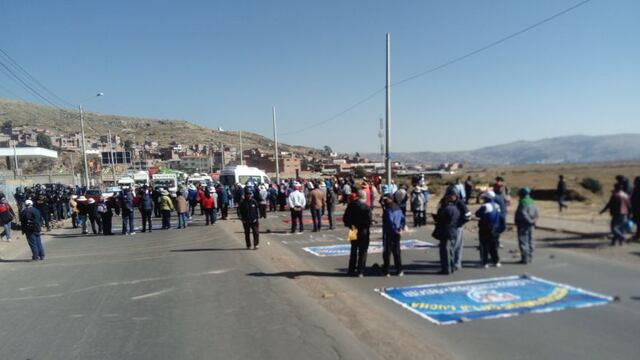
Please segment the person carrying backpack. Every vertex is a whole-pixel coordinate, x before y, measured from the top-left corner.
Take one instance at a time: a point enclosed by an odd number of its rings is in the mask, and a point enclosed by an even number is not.
[[[33,201],[29,199],[25,201],[25,207],[20,214],[20,220],[22,232],[26,237],[30,248],[32,252],[32,261],[44,260],[45,255],[43,246],[41,240],[41,235],[42,217],[39,210],[33,206]]]
[[[479,218],[479,234],[481,259],[482,265],[486,268],[488,268],[488,260],[490,256],[493,264],[497,267],[501,267],[498,251],[498,246],[497,239],[499,235],[498,230],[500,219],[501,210],[499,205],[495,202],[495,193],[492,191],[488,191],[482,196],[484,203],[477,211],[475,215]]]
[[[7,242],[11,242],[11,228],[12,224],[16,218],[15,213],[11,206],[7,200],[5,196],[0,199],[0,224],[3,226],[4,230],[0,236],[1,237],[6,237],[5,240]]]
[[[146,186],[143,186],[142,192],[138,206],[141,214],[142,220],[142,228],[141,232],[147,232],[147,224],[148,226],[148,232],[152,232],[152,217],[154,205],[153,199]]]
[[[416,186],[413,190],[411,194],[411,210],[413,214],[414,220],[414,227],[421,227],[424,223],[424,219],[422,218],[424,213],[424,204],[425,206],[424,196],[420,188]]]

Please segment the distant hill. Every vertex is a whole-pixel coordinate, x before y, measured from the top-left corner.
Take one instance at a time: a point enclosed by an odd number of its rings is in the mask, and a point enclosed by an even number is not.
[[[173,141],[187,145],[199,143],[204,144],[217,144],[221,142],[228,146],[239,147],[239,137],[237,131],[227,132],[212,129],[181,120],[154,119],[92,113],[84,113],[86,135],[92,137],[100,135],[106,135],[109,130],[121,136],[123,141],[128,139],[142,144],[145,140],[156,141],[162,146],[167,146]],[[56,133],[68,133],[80,131],[79,115],[77,110],[60,110],[52,107],[6,99],[0,99],[0,124],[11,120],[14,126],[24,126],[49,129]],[[274,145],[272,140],[257,134],[243,131],[243,148],[248,149],[254,147],[268,149]],[[314,149],[308,147],[279,144],[281,151],[286,151],[305,154]]]
[[[486,147],[470,151],[442,152],[425,152],[393,153],[393,159],[413,163],[427,163],[436,164],[448,162],[460,162],[479,165],[502,164],[545,164],[568,163],[579,163],[640,160],[640,134],[618,134],[616,135],[590,136],[578,135],[552,138],[534,141],[519,141],[507,144]],[[379,154],[366,154],[371,158],[380,158]]]

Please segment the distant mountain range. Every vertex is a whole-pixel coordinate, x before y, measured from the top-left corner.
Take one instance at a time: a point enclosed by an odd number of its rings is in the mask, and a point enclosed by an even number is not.
[[[534,141],[519,141],[502,145],[491,146],[469,151],[441,152],[420,152],[392,153],[392,159],[409,163],[429,163],[434,164],[457,162],[480,165],[501,164],[535,164],[579,163],[640,160],[640,134],[617,134],[615,135],[591,136],[578,135],[552,138]],[[365,154],[369,158],[380,159],[380,154]]]

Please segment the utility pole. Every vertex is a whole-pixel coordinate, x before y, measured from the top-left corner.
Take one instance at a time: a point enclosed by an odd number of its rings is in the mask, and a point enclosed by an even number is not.
[[[242,131],[239,131],[239,137],[240,145],[239,143],[240,149],[240,165],[244,165],[243,145],[242,136]]]
[[[76,182],[76,177],[74,163],[73,150],[71,153],[70,151],[70,156],[71,172],[73,179],[73,183],[74,187],[77,183]]]
[[[115,186],[117,181],[115,168],[113,156],[114,156],[111,132],[109,129],[108,134],[108,139],[110,148],[109,159],[113,180],[113,185]]]
[[[83,173],[84,186],[88,188],[89,186],[88,164],[87,159],[86,148],[86,144],[84,124],[83,112],[82,105],[79,105],[79,109],[81,126],[81,136],[83,160],[84,175]]]
[[[224,145],[221,141],[220,143],[221,159],[221,164],[220,169],[223,169],[225,166],[225,152]]]
[[[276,184],[280,184],[280,176],[279,161],[278,140],[277,135],[277,131],[276,110],[274,105],[272,108],[272,110],[273,130],[274,134],[274,142],[275,160],[276,180]]]
[[[17,179],[18,171],[18,160],[16,146],[16,141],[13,141],[12,144],[13,144],[14,162],[14,180]]]
[[[385,117],[386,121],[385,125],[385,156],[386,176],[386,180],[387,186],[391,184],[392,175],[391,171],[390,145],[391,121],[391,82],[390,49],[391,42],[390,33],[386,33],[386,38],[386,102]]]

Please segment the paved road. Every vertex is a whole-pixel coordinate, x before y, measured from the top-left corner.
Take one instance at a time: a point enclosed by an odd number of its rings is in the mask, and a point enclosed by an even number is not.
[[[305,264],[299,273],[285,273],[280,275],[295,278],[311,276],[340,283],[357,297],[366,298],[377,311],[396,319],[423,341],[439,344],[456,358],[465,359],[549,359],[554,358],[575,359],[637,359],[640,352],[640,344],[637,339],[640,329],[640,266],[577,253],[569,249],[557,249],[552,242],[539,241],[534,264],[526,266],[515,264],[520,257],[514,253],[517,248],[512,231],[504,236],[505,248],[501,250],[504,267],[485,269],[479,267],[476,235],[468,232],[464,256],[463,270],[451,276],[439,275],[438,249],[403,251],[406,276],[385,278],[378,276],[375,270],[369,270],[369,276],[362,279],[332,276],[336,272],[346,271],[347,257],[317,257],[302,250],[303,247],[344,243],[345,229],[315,233],[291,234],[277,232],[288,227],[279,219],[271,219],[264,225],[273,231],[268,236],[279,246],[287,248]],[[620,301],[603,306],[541,314],[529,314],[505,319],[477,320],[468,323],[444,326],[434,325],[376,294],[373,289],[383,287],[392,287],[523,274],[523,273],[613,296],[619,296]],[[403,239],[416,239],[438,243],[429,236],[432,227],[406,233]],[[380,254],[369,255],[369,265],[383,262]],[[537,237],[557,238],[560,234],[538,231]],[[371,238],[379,240],[379,233]]]
[[[454,358],[465,359],[603,358],[636,359],[640,346],[636,339],[640,331],[640,266],[575,253],[569,249],[541,246],[532,266],[515,265],[508,251],[516,248],[511,234],[507,235],[502,253],[505,267],[485,270],[478,268],[475,236],[469,234],[465,254],[465,269],[452,276],[438,276],[437,251],[433,249],[403,252],[406,277],[380,278],[373,269],[362,279],[341,276],[348,260],[343,257],[318,258],[302,250],[304,246],[343,243],[344,229],[316,233],[288,234],[285,212],[263,222],[263,247],[258,251],[245,251],[237,221],[221,222],[213,227],[195,226],[183,231],[159,231],[131,236],[87,237],[59,234],[47,243],[47,260],[43,263],[7,262],[0,264],[0,303],[4,311],[0,313],[0,352],[2,359],[193,359],[216,358],[271,359],[294,358],[327,359],[342,358],[353,359],[392,358],[440,358],[439,354],[426,354],[410,344],[393,348],[388,342],[397,342],[391,335],[415,337],[414,344],[427,344]],[[622,301],[604,306],[443,326],[431,324],[378,295],[374,288],[411,285],[519,274],[526,273],[609,295],[618,295]],[[428,228],[407,233],[405,238],[431,241]],[[312,289],[314,285],[337,295],[318,299]],[[380,321],[392,319],[399,325],[380,326]],[[370,255],[368,263],[381,262],[381,255]],[[367,314],[355,311],[364,308]],[[355,308],[350,315],[348,306]]]
[[[186,230],[158,231],[130,236],[88,237],[59,234],[46,243],[47,259],[42,264],[16,261],[0,263],[0,359],[240,359],[369,359],[377,357],[319,305],[305,297],[301,290],[286,280],[279,278],[260,278],[245,276],[249,272],[270,272],[274,269],[255,252],[245,250],[235,235],[217,225],[213,227],[194,226]],[[29,258],[25,253],[17,258]]]

